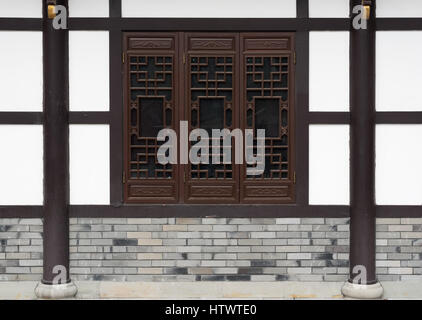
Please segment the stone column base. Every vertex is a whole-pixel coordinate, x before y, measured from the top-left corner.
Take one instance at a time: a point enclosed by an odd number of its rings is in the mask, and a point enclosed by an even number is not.
[[[71,298],[75,296],[78,291],[76,285],[72,282],[65,284],[61,284],[49,285],[41,283],[38,283],[35,289],[35,293],[38,298],[45,299],[58,299]]]
[[[355,284],[348,281],[343,285],[341,290],[342,294],[347,298],[362,299],[377,299],[383,297],[383,288],[379,282],[369,285]]]

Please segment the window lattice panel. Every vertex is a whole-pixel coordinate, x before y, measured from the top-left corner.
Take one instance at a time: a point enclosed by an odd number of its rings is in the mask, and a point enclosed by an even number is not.
[[[247,99],[246,112],[246,128],[253,129],[256,137],[256,129],[265,129],[265,171],[260,175],[251,175],[246,178],[250,179],[287,179],[289,170],[288,151],[289,153],[289,141],[288,137],[289,133],[289,106],[288,102],[289,86],[289,58],[285,56],[245,56],[246,92]],[[253,151],[256,154],[257,139],[255,137]]]
[[[233,105],[233,57],[229,56],[190,56],[190,62],[191,84],[190,88],[191,96],[191,129],[201,128],[207,131],[211,140],[212,133],[212,129],[232,129]],[[223,164],[223,138],[219,138],[219,143],[221,147],[220,152],[220,164],[212,163],[212,150],[210,147],[209,164],[192,164],[190,167],[190,175],[192,179],[233,179],[233,164]],[[210,145],[210,140],[206,141]]]
[[[138,179],[142,178],[169,179],[173,177],[173,166],[170,164],[163,165],[158,162],[157,157],[157,153],[159,148],[164,142],[157,141],[157,135],[160,130],[164,128],[171,128],[173,121],[172,116],[174,112],[173,87],[173,56],[130,56],[130,142],[130,178]]]

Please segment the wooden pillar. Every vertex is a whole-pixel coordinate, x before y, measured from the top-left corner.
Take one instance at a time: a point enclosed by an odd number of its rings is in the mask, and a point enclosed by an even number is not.
[[[350,183],[351,198],[350,211],[350,278],[342,290],[345,295],[356,298],[379,298],[382,294],[382,288],[377,281],[375,269],[375,148],[375,25],[375,1],[351,0],[350,58],[350,100],[351,104],[350,147],[351,160]],[[370,15],[366,28],[358,28],[352,23],[356,15],[352,9],[361,4],[370,5]]]
[[[60,298],[76,295],[76,287],[71,283],[69,275],[69,132],[68,107],[68,31],[63,29],[54,29],[53,24],[53,19],[49,18],[47,12],[47,1],[43,1],[43,63],[44,85],[44,184],[43,241],[43,279],[36,289],[36,293],[39,297],[48,298]],[[55,4],[67,7],[67,0],[57,0]]]

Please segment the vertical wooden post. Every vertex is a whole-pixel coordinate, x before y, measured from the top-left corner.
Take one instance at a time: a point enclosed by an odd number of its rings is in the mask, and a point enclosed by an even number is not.
[[[36,289],[37,296],[44,298],[61,298],[76,295],[76,287],[71,283],[69,275],[69,149],[68,94],[68,31],[63,29],[54,29],[53,24],[53,19],[49,18],[47,12],[48,8],[47,1],[43,1],[43,62],[44,84],[44,203],[43,238],[43,279]],[[67,7],[67,0],[57,0],[55,4]]]
[[[375,138],[375,21],[375,1],[351,0],[351,9],[350,54],[351,54],[350,77],[351,124],[350,129],[351,177],[350,238],[350,278],[342,290],[344,295],[355,298],[377,298],[381,296],[383,291],[381,285],[377,282],[375,268]],[[367,21],[367,28],[357,29],[353,22],[356,15],[352,10],[357,6],[370,3],[370,17]]]

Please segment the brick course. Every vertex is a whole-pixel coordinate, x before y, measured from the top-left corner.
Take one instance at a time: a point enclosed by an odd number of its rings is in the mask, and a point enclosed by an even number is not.
[[[20,280],[25,281],[36,280],[40,280],[42,276],[42,254],[43,250],[42,243],[42,219],[3,219],[0,219],[0,281],[9,281]]]
[[[345,281],[348,273],[348,219],[325,219],[321,218],[307,219],[292,218],[262,219],[187,218],[133,219],[71,219],[71,268],[72,278],[81,280],[152,281],[282,281],[290,280],[303,281]],[[92,232],[102,226],[105,232]],[[88,262],[97,262],[91,267]],[[91,242],[80,242],[89,238]],[[81,252],[89,255],[80,256]],[[99,240],[104,241],[102,245]]]
[[[276,218],[254,219],[191,218],[72,218],[70,222],[70,262],[72,278],[76,280],[157,281],[346,281],[348,272],[349,234],[349,218]],[[422,219],[402,218],[377,219],[377,273],[380,281],[422,278]],[[0,280],[40,280],[42,272],[42,219],[0,219]]]

